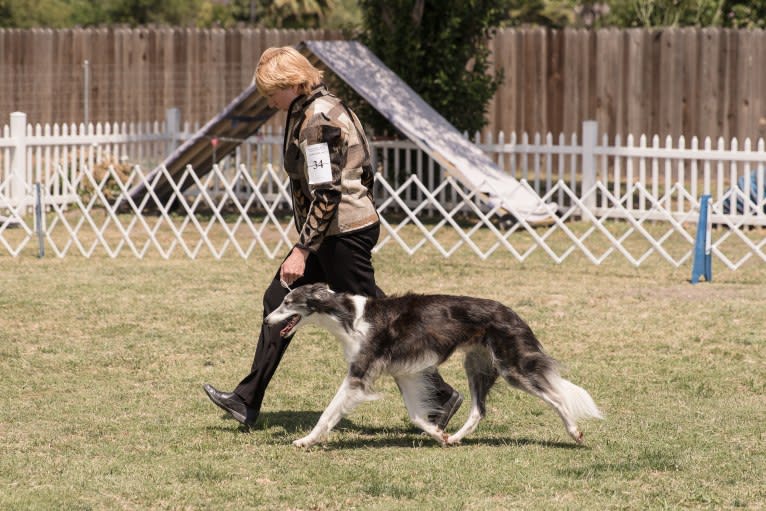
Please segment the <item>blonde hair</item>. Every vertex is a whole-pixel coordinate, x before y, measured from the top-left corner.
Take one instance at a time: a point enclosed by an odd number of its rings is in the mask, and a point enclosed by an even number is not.
[[[297,86],[300,94],[307,94],[315,87],[321,83],[323,72],[312,65],[306,57],[290,46],[268,48],[262,53],[254,74],[253,81],[261,94],[270,95],[278,90]]]

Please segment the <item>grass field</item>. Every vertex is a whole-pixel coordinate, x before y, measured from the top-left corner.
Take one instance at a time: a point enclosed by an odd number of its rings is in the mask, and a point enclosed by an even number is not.
[[[574,446],[554,412],[533,398],[499,384],[489,398],[487,418],[462,446],[444,449],[411,427],[391,379],[379,383],[384,399],[364,405],[341,423],[325,446],[303,452],[290,443],[310,430],[344,375],[339,345],[324,332],[312,328],[296,337],[272,383],[256,428],[246,432],[211,404],[200,387],[204,381],[231,390],[249,368],[260,319],[260,298],[277,262],[265,260],[105,259],[0,258],[0,445],[0,509],[303,509],[428,509],[451,510],[540,509],[764,509],[766,499],[766,264],[753,264],[736,272],[716,271],[713,283],[688,284],[690,268],[673,269],[657,257],[636,269],[617,258],[597,267],[571,258],[558,267],[541,255],[522,264],[500,253],[483,262],[464,251],[447,260],[425,250],[411,258],[392,248],[375,257],[379,283],[387,292],[417,291],[469,294],[502,300],[528,320],[549,352],[566,365],[566,377],[588,389],[606,414],[606,421],[585,422],[586,447]],[[442,368],[447,380],[466,392],[459,356]],[[454,430],[466,416],[465,404],[450,426]]]

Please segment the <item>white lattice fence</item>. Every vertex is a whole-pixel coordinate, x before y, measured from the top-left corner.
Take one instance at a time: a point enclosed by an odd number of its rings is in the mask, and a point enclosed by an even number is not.
[[[166,172],[149,179],[142,169],[136,166],[126,180],[111,167],[99,180],[88,171],[72,182],[64,169],[57,176],[67,193],[77,198],[71,205],[53,204],[37,223],[28,208],[8,207],[0,221],[0,249],[12,256],[40,254],[41,242],[47,256],[169,257],[256,257],[281,258],[296,239],[290,207],[288,183],[285,175],[269,166],[255,176],[244,166],[224,171],[217,167],[201,179],[189,168],[175,183]],[[565,198],[568,205],[551,225],[531,225],[519,211],[499,211],[488,207],[482,198],[449,176],[434,186],[414,174],[395,186],[379,174],[376,188],[378,209],[381,214],[383,230],[376,251],[397,247],[412,255],[421,250],[434,250],[446,258],[465,249],[482,259],[505,252],[522,262],[538,253],[559,264],[571,258],[582,258],[597,266],[616,256],[638,267],[654,256],[676,267],[691,264],[700,203],[679,182],[658,196],[638,182],[626,187],[618,197],[610,187],[599,181],[582,195],[564,181],[553,182],[541,201]],[[729,195],[711,203],[712,217],[720,228],[713,230],[712,251],[716,259],[734,271],[749,261],[766,261],[764,229],[746,227],[744,216],[726,216],[723,206]],[[153,192],[161,177],[172,183],[174,193],[163,204]],[[134,202],[126,192],[142,182],[149,191],[139,203]],[[733,192],[753,211],[764,210],[766,199],[757,204],[736,188]],[[630,206],[636,199],[647,205],[639,213]],[[254,192],[247,195],[238,192],[243,182]],[[445,193],[454,198],[447,206],[440,199]],[[34,202],[34,189],[29,189],[27,203]],[[422,200],[413,205],[413,189]],[[0,201],[7,186],[0,182]],[[598,207],[593,206],[595,196],[599,197]]]

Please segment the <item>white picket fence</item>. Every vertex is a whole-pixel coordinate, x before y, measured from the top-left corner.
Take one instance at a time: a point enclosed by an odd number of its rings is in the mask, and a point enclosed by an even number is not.
[[[723,226],[712,246],[713,255],[733,270],[750,260],[766,261],[762,226],[766,226],[766,198],[763,193],[765,154],[763,139],[755,144],[705,140],[677,141],[642,138],[597,142],[597,125],[585,122],[582,137],[514,136],[475,141],[506,171],[542,197],[559,205],[559,218],[548,227],[531,226],[520,213],[491,210],[479,196],[442,172],[438,165],[407,141],[374,142],[378,175],[375,196],[385,227],[377,251],[393,242],[409,253],[431,246],[446,257],[463,248],[485,258],[502,249],[521,261],[540,251],[558,263],[577,253],[597,265],[613,254],[620,254],[637,267],[655,253],[676,267],[690,262],[701,194],[711,194],[712,223]],[[192,132],[193,127],[182,128],[171,110],[166,121],[147,126],[30,127],[17,114],[0,138],[0,247],[14,257],[43,247],[59,258],[74,253],[89,257],[100,252],[114,258],[125,252],[141,258],[154,251],[164,258],[179,253],[196,258],[206,252],[217,258],[232,252],[243,258],[260,252],[271,258],[280,256],[293,239],[287,184],[279,168],[281,135],[268,133],[245,140],[238,151],[201,180],[190,170],[179,181],[195,185],[175,197],[182,210],[163,210],[147,215],[146,204],[130,204],[128,214],[114,209],[115,201],[144,179],[154,163]],[[31,208],[38,203],[39,215],[33,215]],[[125,162],[146,162],[128,167]],[[508,212],[516,222],[506,222]]]

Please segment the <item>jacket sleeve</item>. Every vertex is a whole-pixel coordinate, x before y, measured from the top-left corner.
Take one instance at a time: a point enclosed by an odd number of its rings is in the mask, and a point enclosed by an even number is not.
[[[331,180],[314,184],[309,183],[312,199],[308,212],[306,221],[299,235],[297,246],[316,253],[328,231],[331,223],[337,213],[341,198],[342,189],[341,182],[342,170],[345,165],[347,150],[347,139],[340,127],[330,123],[325,117],[320,114],[309,121],[307,125],[302,131],[300,137],[300,145],[305,153],[308,147],[326,143],[331,165]],[[306,175],[310,175],[307,168]]]

